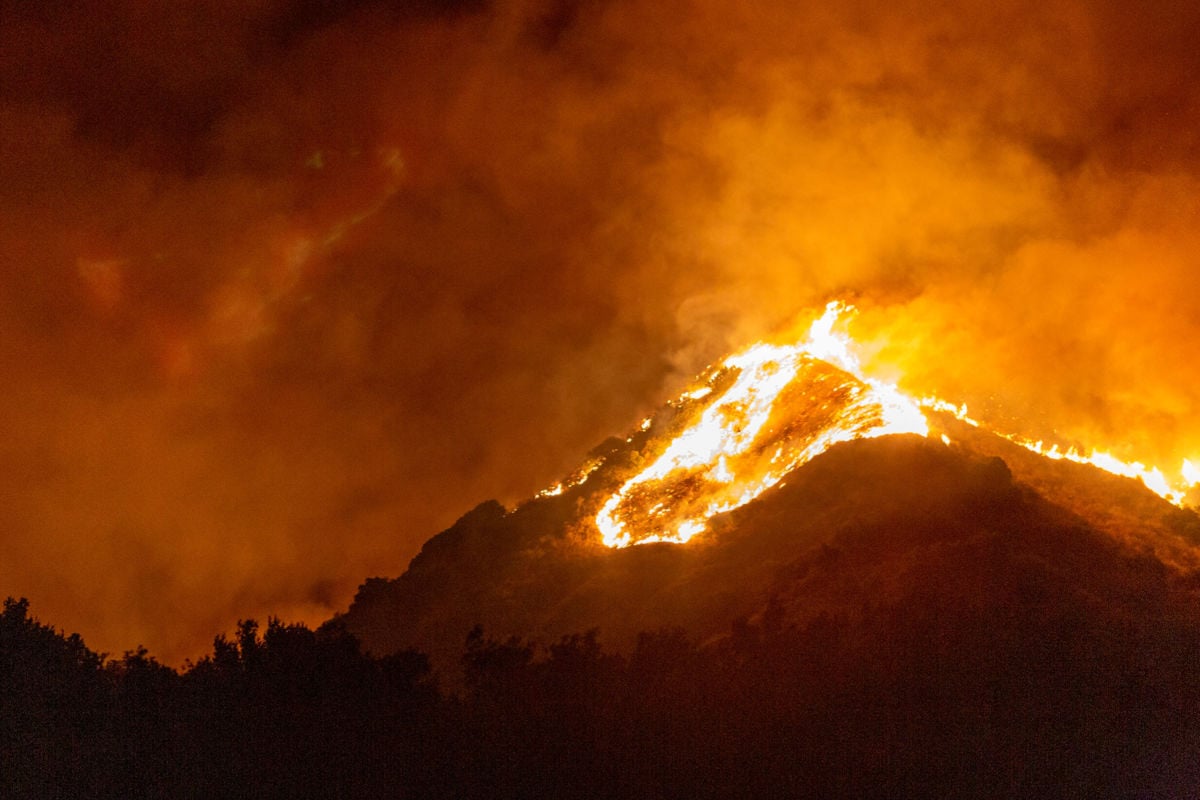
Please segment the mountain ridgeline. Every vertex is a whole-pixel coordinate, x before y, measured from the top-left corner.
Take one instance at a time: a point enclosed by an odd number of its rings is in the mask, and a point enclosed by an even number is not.
[[[937,436],[895,435],[836,444],[742,507],[712,517],[709,529],[685,544],[650,543],[612,550],[601,543],[593,521],[603,502],[696,412],[687,402],[669,408],[636,435],[603,443],[559,493],[538,496],[510,511],[489,500],[428,541],[401,576],[367,580],[346,612],[314,630],[277,620],[241,622],[234,638],[217,637],[211,654],[177,673],[139,649],[111,661],[30,616],[27,602],[8,600],[0,617],[0,795],[7,797],[670,798],[780,797],[1188,798],[1200,795],[1200,515],[1162,500],[1136,481],[1038,455],[944,415],[930,417]]]
[[[813,796],[1189,797],[1200,790],[1200,515],[1166,502],[1136,481],[1070,462],[1051,460],[945,415],[931,414],[932,428],[954,443],[912,435],[850,441],[830,448],[751,503],[714,519],[710,531],[684,545],[655,543],[614,550],[599,545],[590,522],[600,504],[640,462],[649,432],[609,442],[590,455],[601,463],[583,483],[507,511],[496,502],[483,503],[427,543],[402,576],[367,581],[339,623],[376,654],[412,647],[427,653],[448,686],[471,684],[471,662],[462,658],[463,639],[482,631],[553,665],[557,646],[587,631],[590,643],[637,665],[663,636],[695,643],[697,660],[689,670],[674,664],[652,678],[672,703],[663,720],[622,719],[681,739],[652,749],[652,759],[696,758],[685,785],[692,795]],[[578,703],[595,702],[585,681]],[[720,782],[726,768],[738,777],[733,786]],[[674,775],[675,761],[657,768]]]
[[[1000,616],[1036,598],[1038,585],[1058,598],[1090,599],[1097,614],[1132,620],[1146,617],[1148,598],[1162,599],[1159,619],[1192,619],[1200,585],[1200,515],[1167,503],[1137,482],[1082,465],[1049,460],[948,417],[937,417],[937,429],[953,432],[955,445],[911,434],[839,444],[787,476],[785,481],[746,506],[713,518],[712,530],[684,545],[654,543],[614,550],[600,545],[589,520],[637,462],[645,434],[609,442],[591,455],[604,461],[585,481],[555,496],[538,497],[509,512],[493,500],[481,504],[428,542],[398,579],[368,579],[340,620],[372,653],[414,647],[428,653],[444,676],[454,681],[464,636],[477,624],[494,635],[551,642],[567,634],[596,629],[603,644],[627,652],[641,632],[676,627],[705,643],[729,637],[732,624],[759,622],[770,612],[787,625],[801,627],[828,615],[860,623],[866,615],[923,597],[961,610],[993,608]]]

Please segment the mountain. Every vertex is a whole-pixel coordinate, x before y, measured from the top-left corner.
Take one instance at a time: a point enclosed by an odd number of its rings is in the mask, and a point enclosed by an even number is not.
[[[836,303],[796,347],[757,345],[717,366],[630,436],[601,444],[566,480],[510,511],[489,500],[428,541],[400,577],[367,580],[344,615],[330,623],[378,655],[414,648],[427,653],[444,686],[461,689],[487,736],[481,773],[517,794],[712,797],[1197,797],[1200,786],[1200,517],[1132,479],[989,432],[941,400],[918,403],[891,386],[865,377],[832,327]]]
[[[798,629],[830,616],[853,622],[916,602],[983,625],[1025,614],[1038,623],[1013,635],[1055,637],[1047,622],[1082,607],[1098,631],[1107,626],[1196,625],[1200,617],[1200,515],[1159,498],[1140,483],[1081,464],[1046,458],[944,414],[929,411],[930,436],[898,435],[841,441],[786,473],[781,481],[742,506],[710,517],[707,530],[684,544],[650,543],[616,549],[602,545],[594,519],[607,501],[701,412],[688,398],[667,408],[627,440],[613,439],[595,450],[559,494],[536,497],[509,511],[493,501],[482,503],[425,545],[402,575],[367,580],[339,621],[375,654],[417,647],[451,683],[459,673],[463,642],[477,624],[490,636],[551,643],[566,635],[596,629],[605,647],[628,653],[640,632],[679,628],[702,643],[726,641],[738,626],[768,620]],[[829,432],[825,424],[801,438],[798,447]],[[837,389],[816,405],[827,410]]]
[[[178,673],[139,649],[111,660],[31,616],[27,600],[7,599],[0,611],[0,797],[113,797],[728,798],[1194,798],[1200,796],[1200,567],[1200,517],[1159,497],[1138,481],[1031,451],[945,411],[921,413],[858,376],[803,354],[773,351],[769,359],[716,370],[625,439],[608,440],[560,484],[511,510],[487,501],[426,543],[402,576],[366,581],[348,611],[315,631],[277,619],[240,621],[235,637],[217,636],[212,653]]]

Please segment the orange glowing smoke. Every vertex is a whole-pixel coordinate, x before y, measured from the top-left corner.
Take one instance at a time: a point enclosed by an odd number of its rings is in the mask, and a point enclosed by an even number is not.
[[[613,548],[649,542],[685,542],[706,529],[712,517],[744,505],[778,483],[788,473],[841,441],[910,432],[928,437],[929,428],[923,409],[948,412],[972,426],[983,427],[965,409],[934,397],[918,400],[903,393],[896,385],[865,376],[852,351],[855,343],[846,333],[834,333],[834,325],[851,308],[835,301],[813,322],[805,339],[793,345],[758,343],[728,358],[667,407],[670,412],[644,422],[641,429],[650,431],[652,442],[666,443],[651,462],[608,498],[594,519],[605,544]],[[999,433],[1014,443],[1047,457],[1089,464],[1112,473],[1140,479],[1148,488],[1179,505],[1190,486],[1200,482],[1200,469],[1185,459],[1179,480],[1171,481],[1162,470],[1093,450],[1089,455]],[[586,479],[596,465],[592,465],[542,494],[555,494]]]

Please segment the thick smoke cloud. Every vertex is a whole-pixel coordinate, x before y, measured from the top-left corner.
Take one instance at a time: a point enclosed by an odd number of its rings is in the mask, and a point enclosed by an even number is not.
[[[570,469],[594,443],[629,426],[712,358],[798,322],[796,316],[836,295],[854,299],[877,368],[1013,423],[1173,465],[1200,452],[1200,381],[1192,351],[1200,314],[1197,272],[1197,11],[1186,5],[1094,2],[836,4],[602,1],[317,3],[253,0],[242,3],[0,3],[0,368],[7,379],[0,407],[0,592],[31,596],[40,612],[113,652],[142,642],[170,661],[193,655],[238,617],[275,614],[317,622],[345,604],[362,577],[399,572],[424,539],[485,496],[515,502]]]

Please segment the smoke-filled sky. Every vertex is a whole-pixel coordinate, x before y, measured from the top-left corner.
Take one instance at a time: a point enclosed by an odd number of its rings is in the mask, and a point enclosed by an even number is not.
[[[1195,341],[1200,325],[1200,7],[1188,2],[719,2],[715,0],[251,0],[0,3],[0,595],[29,596],[36,613],[114,654],[142,643],[170,663],[197,656],[239,617],[276,615],[316,623],[345,606],[364,577],[399,574],[425,539],[486,497],[514,503],[571,470],[606,435],[624,432],[712,358],[785,327],[834,296],[859,304],[858,327],[880,371],[1017,424],[1173,467],[1200,452],[1200,380]]]

